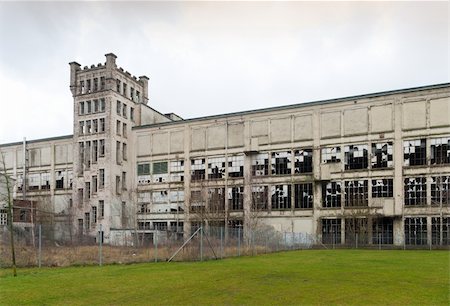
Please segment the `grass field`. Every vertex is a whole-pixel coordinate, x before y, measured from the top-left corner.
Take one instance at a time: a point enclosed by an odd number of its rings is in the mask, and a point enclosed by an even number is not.
[[[240,304],[253,305],[272,304],[277,305],[310,304],[407,305],[449,305],[449,269],[450,259],[448,251],[410,251],[346,250],[309,250],[278,253],[253,257],[234,258],[217,261],[182,263],[160,263],[60,268],[18,269],[18,277],[13,278],[9,269],[0,270],[0,305],[24,305],[28,304],[45,305],[173,305],[178,304],[207,305]]]

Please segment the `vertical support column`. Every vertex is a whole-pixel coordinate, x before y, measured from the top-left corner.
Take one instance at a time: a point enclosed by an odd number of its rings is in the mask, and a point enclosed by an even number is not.
[[[394,116],[393,120],[394,130],[394,180],[393,184],[394,192],[394,215],[402,217],[394,220],[393,232],[394,240],[394,245],[403,245],[404,243],[404,195],[403,190],[404,186],[403,177],[403,150],[402,127],[402,101],[396,98],[393,103]]]

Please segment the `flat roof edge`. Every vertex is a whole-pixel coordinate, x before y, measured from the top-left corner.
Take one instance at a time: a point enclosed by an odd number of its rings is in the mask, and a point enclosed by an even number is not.
[[[27,143],[36,143],[50,141],[61,140],[66,139],[73,138],[73,135],[66,135],[62,136],[51,137],[39,139],[26,140]],[[14,142],[10,143],[0,144],[0,148],[3,147],[19,145],[23,145],[23,141],[19,141],[21,142]]]
[[[201,117],[179,120],[181,121],[176,121],[152,124],[136,126],[131,128],[134,130],[170,125],[182,124],[195,121],[199,121],[215,119],[257,113],[262,113],[277,110],[283,110],[301,107],[305,107],[317,105],[323,105],[348,101],[350,100],[359,99],[381,97],[396,94],[415,92],[435,89],[450,88],[450,83],[442,83],[438,84],[428,85],[423,86],[392,90],[372,93],[345,97],[322,100],[313,101],[287,105],[243,111]]]

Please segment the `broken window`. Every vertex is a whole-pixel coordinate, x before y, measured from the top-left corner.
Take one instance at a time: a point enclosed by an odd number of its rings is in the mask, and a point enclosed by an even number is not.
[[[404,141],[404,165],[407,166],[426,165],[426,140],[424,139],[416,139],[418,140],[414,140]]]
[[[104,200],[99,200],[99,218],[104,218]]]
[[[168,225],[168,223],[166,222],[153,222],[154,229],[156,230],[163,231],[167,231]]]
[[[98,91],[99,86],[97,85],[99,85],[98,82],[98,78],[94,78],[93,81],[93,91]]]
[[[99,189],[100,189],[104,188],[105,182],[105,170],[103,169],[99,169]]]
[[[87,80],[86,81],[86,93],[90,93],[91,91],[91,80],[89,79]]]
[[[244,187],[230,187],[232,188],[228,188],[228,198],[229,210],[232,211],[241,211],[243,210],[244,192]]]
[[[128,144],[124,143],[122,145],[122,156],[123,160],[127,160],[127,145]]]
[[[436,217],[432,217],[432,244],[435,245],[450,245],[450,217],[442,217],[444,218]]]
[[[100,79],[100,90],[104,90],[105,88],[105,78],[103,75]]]
[[[80,80],[80,90],[81,94],[84,94],[86,92],[85,83],[83,79],[81,82]]]
[[[140,102],[140,92],[138,91],[136,91],[136,102]]]
[[[92,112],[92,108],[91,101],[86,101],[86,105],[87,111],[86,109],[86,114],[91,114]]]
[[[28,190],[38,190],[40,185],[40,174],[38,173],[30,173],[28,176]]]
[[[337,207],[341,207],[341,182],[326,182],[328,183],[323,183],[322,188],[322,206],[328,208]]]
[[[85,111],[85,104],[84,102],[80,102],[79,105],[79,115],[84,115]]]
[[[271,173],[276,175],[280,175],[291,174],[291,163],[292,155],[291,151],[284,151],[280,152],[272,152],[271,157]]]
[[[204,180],[205,178],[205,158],[201,158],[197,159],[191,159],[191,180],[195,181],[196,180]]]
[[[364,245],[368,244],[368,225],[367,218],[345,218],[345,244],[355,245],[356,243],[360,245]]]
[[[98,189],[98,183],[97,176],[95,175],[93,176],[92,177],[92,193],[95,194],[97,193]]]
[[[137,165],[138,184],[146,184],[151,183],[150,166],[150,164],[148,163],[141,163]]]
[[[98,161],[98,142],[97,140],[93,140],[92,145],[92,162],[95,163]]]
[[[123,102],[122,113],[123,117],[126,118],[127,118],[127,105],[124,103]]]
[[[443,205],[450,205],[450,176],[439,176],[435,177],[432,177],[431,186],[431,205],[435,205],[438,206],[442,204]]]
[[[92,216],[92,220],[94,224],[97,223],[97,208],[96,206],[92,206],[91,208]]]
[[[341,242],[341,219],[322,219],[322,243],[327,244],[340,244]]]
[[[103,98],[102,97],[99,101],[99,110],[100,112],[104,112],[105,110],[105,99]]]
[[[73,180],[73,172],[72,170],[68,170],[67,172],[68,188],[72,188]]]
[[[130,98],[133,102],[134,100],[134,88],[130,86]]]
[[[208,179],[220,179],[225,177],[225,172],[226,166],[225,157],[209,157],[208,160]]]
[[[170,190],[169,195],[169,199],[171,206],[170,208],[171,212],[183,212],[184,210],[184,190],[182,189],[177,189],[175,190]]]
[[[360,169],[366,169],[368,166],[368,146],[364,144],[359,144],[355,145],[349,145],[344,147],[344,151],[345,155],[344,154],[345,162],[345,169],[347,170]]]
[[[405,218],[404,222],[405,236],[405,244],[412,245],[427,245],[427,218],[423,217],[413,217],[411,218]]]
[[[323,163],[336,163],[341,162],[341,148],[339,147],[329,147],[327,148],[322,148],[321,152],[322,162]]]
[[[121,102],[117,100],[116,103],[116,111],[117,115],[121,115],[122,108],[121,103]]]
[[[450,162],[450,137],[445,137],[443,138],[431,139],[431,164],[449,164]]]
[[[259,153],[255,155],[254,155],[252,159],[252,175],[255,176],[264,176],[268,175],[269,163],[269,158],[268,153]]]
[[[92,132],[94,133],[98,133],[98,119],[94,119],[92,122]]]
[[[147,213],[151,212],[150,208],[151,194],[150,192],[139,192],[138,195],[138,213]]]
[[[63,189],[65,188],[64,183],[65,171],[61,170],[57,171],[55,171],[55,189]]]
[[[297,173],[309,173],[313,171],[313,158],[312,160],[313,150],[311,149],[306,149],[302,150],[296,150],[295,153],[295,165],[294,172]]]
[[[99,132],[101,133],[105,132],[105,120],[104,118],[100,118],[99,121],[100,125],[99,123]]]
[[[87,120],[86,123],[86,132],[87,134],[91,134],[92,132],[92,122],[91,120]]]
[[[171,181],[174,182],[183,182],[184,180],[184,160],[180,160],[178,161],[171,161],[170,164],[170,169]]]
[[[99,142],[99,155],[100,157],[104,157],[105,155],[105,141],[104,139],[100,139]]]
[[[79,121],[79,135],[84,135],[85,130],[84,125],[84,121]]]
[[[291,207],[291,186],[289,185],[276,185],[271,187],[272,206],[272,210],[283,210],[290,209]]]
[[[353,181],[345,181],[345,207],[355,207],[368,206],[368,180],[355,180]]]
[[[268,186],[252,186],[252,210],[254,211],[267,210],[268,206]]]
[[[228,177],[232,178],[233,177],[243,177],[244,173],[244,156],[242,155],[237,155],[233,156],[229,156],[228,159]]]
[[[153,165],[153,182],[166,182],[168,177],[168,162],[164,161],[162,162],[153,162],[152,167]]]
[[[225,189],[223,188],[209,188],[208,191],[208,208],[210,213],[219,213],[225,211]]]
[[[393,179],[373,179],[372,182],[372,198],[374,198],[393,197]]]
[[[294,187],[294,200],[295,208],[307,209],[311,209],[313,206],[313,184],[311,183],[305,183],[301,184],[295,184]]]
[[[393,244],[393,219],[391,218],[376,218],[372,220],[372,244]]]
[[[130,117],[131,121],[135,122],[134,121],[134,108],[132,107],[130,107]]]
[[[205,204],[201,190],[193,190],[191,191],[190,206],[190,211],[193,212],[204,212],[205,208]]]
[[[417,177],[413,178],[404,178],[404,193],[405,205],[408,206],[426,205],[427,203],[426,177]]]
[[[372,143],[372,153],[371,164],[372,168],[380,168],[393,167],[393,149],[392,142],[386,142],[384,143]]]

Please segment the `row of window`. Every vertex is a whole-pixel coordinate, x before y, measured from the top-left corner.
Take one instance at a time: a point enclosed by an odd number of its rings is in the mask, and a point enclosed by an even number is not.
[[[85,135],[87,135],[99,133],[104,133],[105,131],[105,118],[98,118],[100,119],[87,120],[83,121],[79,121],[79,134],[80,136]]]
[[[39,190],[49,190],[51,186],[50,181],[51,179],[50,172],[43,172],[39,173],[31,173],[27,174],[27,178],[26,185],[28,191]],[[72,188],[73,176],[73,172],[70,170],[57,170],[54,177],[55,181],[54,189],[67,189]],[[19,174],[17,177],[16,185],[18,191],[22,191],[24,186],[23,175]]]
[[[106,85],[104,76],[97,78],[81,80],[80,82],[79,93],[83,94],[95,92],[106,89],[105,88],[105,84]]]
[[[127,83],[121,81],[117,79],[116,82],[116,91],[120,94],[129,99],[135,102],[139,103],[141,99],[141,93],[137,90],[131,86],[128,87]]]
[[[118,100],[116,102],[116,114],[126,119],[128,118],[128,108],[126,104],[125,103]],[[131,122],[132,121],[134,121],[134,109],[133,107],[129,107],[129,113]]]
[[[166,231],[183,232],[183,230],[184,222],[180,221],[139,221],[137,222],[138,226],[138,230],[151,230]]]
[[[345,229],[344,235],[345,239],[345,243],[350,244],[357,242],[360,244],[367,244],[369,241],[369,232],[371,230],[372,244],[393,244],[393,219],[389,218],[372,219],[372,229],[368,228],[368,220],[365,218],[351,218],[344,219]],[[410,245],[425,245],[429,244],[428,239],[427,218],[423,217],[412,217],[404,219],[404,226],[405,244]],[[431,217],[431,245],[450,245],[450,217]],[[342,222],[340,218],[336,219],[322,219],[321,225],[322,229],[322,243],[329,244],[341,244],[341,238]]]
[[[103,98],[99,98],[101,99],[96,99],[84,101],[79,102],[79,107],[78,114],[81,115],[87,115],[92,114],[101,113],[105,112],[105,99]]]
[[[98,139],[100,140],[96,140],[81,142],[79,142],[79,149],[80,165],[84,165],[86,168],[90,168],[91,163],[97,163],[98,159],[105,156],[105,140],[103,139]]]

